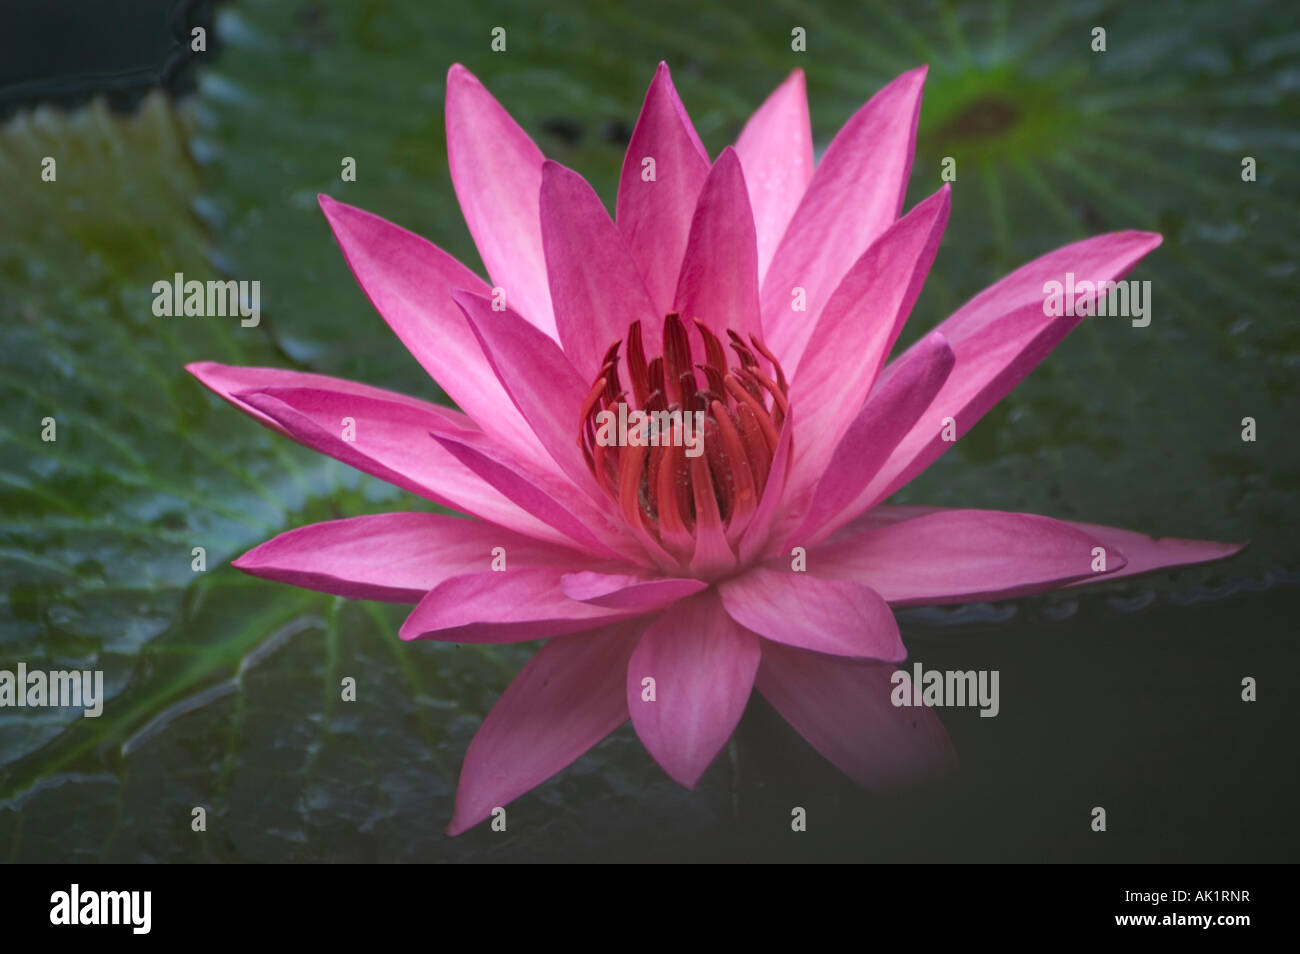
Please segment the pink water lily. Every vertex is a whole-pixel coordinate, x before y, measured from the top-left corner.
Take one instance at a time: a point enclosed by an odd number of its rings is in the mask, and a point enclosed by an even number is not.
[[[950,209],[947,185],[900,217],[911,167],[925,68],[898,76],[848,120],[815,166],[802,73],[793,73],[748,121],[737,142],[711,162],[662,64],[651,83],[624,160],[614,220],[582,176],[547,158],[471,73],[456,65],[447,76],[446,123],[451,179],[492,285],[423,238],[324,195],[319,201],[348,263],[374,307],[460,410],[323,375],[198,363],[189,370],[220,396],[287,437],[477,520],[420,512],[359,516],[286,532],[234,561],[246,573],[347,597],[415,603],[400,635],[472,644],[548,639],[488,714],[467,751],[449,834],[458,834],[562,769],[630,718],[646,749],[675,781],[692,788],[732,733],[755,687],[814,748],[861,785],[878,790],[947,769],[951,744],[931,710],[892,707],[889,680],[905,653],[891,607],[1010,598],[1232,555],[1239,545],[1173,539],[1013,512],[887,506],[884,502],[967,431],[1082,319],[1044,315],[1043,284],[1072,272],[1080,279],[1117,281],[1162,239],[1136,230],[1102,235],[1047,253],[991,286],[890,363],[885,364],[935,257]],[[653,447],[601,439],[602,411],[699,412],[703,450],[690,455],[674,427]]]

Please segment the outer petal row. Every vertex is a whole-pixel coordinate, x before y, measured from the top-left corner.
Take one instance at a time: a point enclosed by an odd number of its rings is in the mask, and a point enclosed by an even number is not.
[[[468,440],[485,440],[472,421],[459,412],[388,391],[325,376],[272,369],[223,366],[209,361],[187,365],[187,369],[218,395],[259,422],[307,446],[453,509],[471,513],[514,531],[554,543],[572,543],[565,535],[520,508],[428,437],[430,430],[460,433]],[[344,440],[344,416],[352,419],[355,440]],[[416,422],[395,435],[395,418]]]
[[[499,551],[512,569],[567,566],[574,571],[603,565],[584,555],[534,540],[482,521],[431,513],[406,512],[362,516],[304,526],[279,535],[232,561],[232,565],[251,575],[350,598],[415,603],[440,583],[475,567],[489,572]]]
[[[521,314],[550,337],[557,338],[558,332],[550,297],[539,215],[539,195],[544,157],[539,148],[472,74],[458,63],[447,73],[446,124],[448,158],[453,184],[465,219],[489,274]]]
[[[1156,539],[1137,532],[1092,524],[1064,521],[1037,515],[962,509],[881,506],[867,513],[822,545],[808,551],[808,571],[834,578],[852,578],[875,588],[892,606],[924,605],[1006,599],[1064,587],[1101,583],[1175,567],[1225,559],[1241,551],[1246,545],[1174,538]]]
[[[929,409],[906,436],[864,491],[866,507],[875,505],[911,480],[953,444],[942,434],[944,418],[954,419],[958,438],[968,432],[981,417],[1008,393],[1083,319],[1076,317],[1056,317],[1045,315],[1045,282],[1065,282],[1067,273],[1073,273],[1076,281],[1119,281],[1139,260],[1162,242],[1158,234],[1130,231],[1099,236],[1057,249],[1025,265],[972,299],[937,327],[955,352],[955,367]],[[875,387],[879,389],[917,357],[914,347],[886,367]]]
[[[825,152],[778,246],[763,281],[762,298],[764,330],[770,346],[783,359],[800,355],[825,304],[852,264],[900,214],[911,169],[925,66],[901,75],[875,95],[841,129]],[[793,294],[796,289],[803,289],[807,312],[793,311]]]
[[[785,82],[775,90],[746,124],[735,146],[744,170],[757,233],[757,254],[760,280],[765,275],[782,237],[803,196],[814,169],[814,155],[803,70],[795,70]]]
[[[322,196],[319,201],[347,263],[369,300],[411,353],[474,423],[502,444],[525,456],[537,452],[537,440],[522,420],[484,356],[463,315],[450,297],[455,288],[489,295],[490,289],[471,271],[430,242],[375,215]]]
[[[673,86],[667,65],[661,62],[647,92],[640,115],[629,142],[621,174],[616,211],[617,222],[639,266],[653,308],[661,316],[670,309],[699,192],[709,169],[709,158]]]
[[[929,708],[896,708],[890,702],[892,664],[875,661],[838,658],[762,640],[733,621],[713,594],[703,593],[654,618],[613,623],[586,633],[551,639],[516,678],[482,724],[466,755],[449,834],[457,835],[572,762],[630,717],[645,747],[673,779],[692,788],[735,729],[755,685],[815,748],[859,783],[872,789],[924,781],[951,768],[955,761],[945,730]]]

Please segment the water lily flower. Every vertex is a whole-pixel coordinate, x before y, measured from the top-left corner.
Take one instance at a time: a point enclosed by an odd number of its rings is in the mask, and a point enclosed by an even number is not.
[[[1083,319],[1044,314],[1043,284],[1067,274],[1116,282],[1162,240],[1154,233],[1127,231],[1093,237],[1042,255],[982,292],[887,365],[887,360],[934,260],[950,209],[947,184],[904,215],[925,67],[891,81],[849,119],[815,165],[803,76],[795,71],[747,122],[737,142],[711,160],[661,64],[649,88],[625,156],[613,220],[583,177],[547,158],[475,77],[458,65],[447,75],[446,124],[451,181],[492,284],[423,238],[325,195],[319,201],[346,260],[372,305],[460,410],[320,374],[197,363],[188,369],[218,395],[279,433],[476,520],[419,511],[362,516],[295,528],[234,561],[246,573],[351,598],[415,603],[400,636],[477,644],[547,639],[485,718],[466,754],[449,833],[458,834],[562,769],[630,718],[647,751],[675,781],[692,788],[731,735],[755,688],[827,760],[868,789],[888,788],[945,769],[953,753],[932,711],[891,707],[889,678],[906,654],[891,607],[1002,599],[1230,556],[1238,545],[1175,539],[1021,513],[889,506],[883,502],[946,451]],[[602,440],[601,414],[620,408],[668,415],[656,439]],[[689,454],[672,413],[700,415],[703,452]]]

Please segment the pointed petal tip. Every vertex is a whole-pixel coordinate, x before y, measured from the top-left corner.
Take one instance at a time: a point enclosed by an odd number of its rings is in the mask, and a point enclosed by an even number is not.
[[[183,366],[186,371],[198,380],[200,384],[224,399],[238,399],[239,391],[226,387],[229,379],[225,376],[232,371],[237,372],[241,370],[240,366],[229,365],[212,361],[198,361],[188,363]]]
[[[327,219],[332,231],[337,229],[345,215],[352,214],[369,215],[373,217],[373,213],[368,213],[361,209],[340,200],[326,193],[317,193],[318,206]]]
[[[457,62],[448,67],[447,78],[448,90],[453,82],[470,82],[479,85],[481,85],[476,76],[461,63]]]
[[[230,561],[230,566],[252,576],[260,576],[258,571],[266,568],[261,555],[274,540],[269,540],[248,550]]]
[[[893,650],[888,656],[884,657],[882,661],[894,664],[900,664],[906,661],[910,655],[902,640],[900,631],[896,636],[896,645]],[[869,657],[860,657],[863,658],[871,658]]]
[[[448,837],[455,838],[478,826],[489,819],[494,811],[501,806],[494,803],[491,807],[475,810],[465,809],[459,804],[459,796],[451,818],[444,829],[444,834]]]
[[[684,773],[679,770],[671,769],[661,763],[659,763],[664,772],[670,777],[672,781],[688,791],[694,792],[698,785],[699,781],[703,774],[703,770],[693,774]]]
[[[1240,554],[1251,546],[1253,541],[1248,540],[1241,542],[1211,541],[1193,541],[1205,548],[1207,555],[1193,565],[1222,561]],[[1176,540],[1181,538],[1151,538],[1157,543],[1170,539]]]
[[[666,95],[677,110],[684,110],[684,106],[681,102],[672,77],[670,67],[666,61],[661,60],[657,66],[653,78],[647,89],[647,101],[658,95]]]
[[[1141,255],[1146,255],[1163,243],[1163,237],[1161,233],[1143,230],[1132,229],[1107,233],[1093,237],[1098,239],[1109,238],[1113,240],[1118,239],[1133,241],[1141,245]]]
[[[486,815],[482,818],[475,821],[468,821],[461,815],[459,811],[453,811],[453,816],[444,829],[444,834],[448,837],[457,837],[470,829],[480,822],[486,819]]]
[[[413,622],[421,606],[423,606],[427,598],[428,594],[426,594],[426,599],[422,599],[420,603],[404,618],[399,628],[398,635],[399,639],[403,641],[413,641],[422,637],[424,633],[420,631],[420,624],[417,622]]]
[[[340,230],[345,227],[345,219],[349,214],[353,216],[370,214],[324,193],[318,193],[317,197],[319,206],[337,240],[340,234]]]
[[[729,144],[721,150],[713,164],[715,167],[726,160],[728,164],[733,164],[743,173],[738,152],[733,145]]]
[[[883,88],[899,88],[905,96],[914,96],[917,101],[915,108],[919,114],[920,102],[928,75],[929,64],[922,64],[901,74]]]
[[[541,194],[545,195],[549,191],[567,182],[573,187],[577,187],[579,183],[586,186],[595,195],[594,190],[584,176],[560,162],[546,157],[541,165]]]
[[[913,212],[923,207],[937,206],[938,210],[934,215],[942,220],[941,228],[946,228],[948,218],[951,212],[952,194],[951,183],[945,182],[940,188],[913,207]]]
[[[928,75],[929,64],[921,64],[899,74],[880,87],[881,90],[896,86],[909,86],[919,88],[923,86]]]

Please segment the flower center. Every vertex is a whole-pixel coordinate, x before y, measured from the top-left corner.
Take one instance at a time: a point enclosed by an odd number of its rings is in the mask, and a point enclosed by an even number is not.
[[[679,561],[734,563],[734,547],[753,515],[767,483],[780,432],[788,410],[787,385],[780,363],[755,335],[747,342],[733,330],[726,331],[735,358],[732,364],[719,338],[698,317],[693,323],[698,335],[694,341],[681,317],[670,312],[663,322],[663,354],[647,361],[639,320],[628,328],[626,354],[620,359],[621,339],[608,348],[601,369],[581,409],[579,443],[595,479],[618,505],[633,530],[648,536]],[[631,395],[621,384],[620,364],[630,384]],[[702,360],[692,362],[692,349]]]

